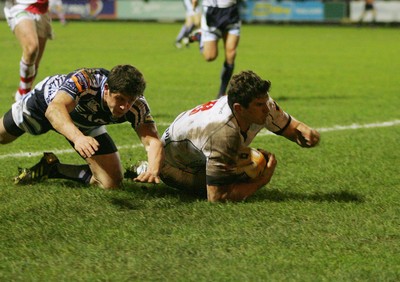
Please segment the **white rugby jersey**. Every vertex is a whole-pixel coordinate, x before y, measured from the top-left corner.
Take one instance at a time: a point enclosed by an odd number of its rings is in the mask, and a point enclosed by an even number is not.
[[[224,8],[230,7],[236,4],[237,4],[237,0],[203,0],[202,3],[203,6],[211,7],[215,7]]]
[[[166,162],[173,166],[191,173],[196,173],[205,169],[207,177],[207,184],[214,185],[233,183],[240,175],[237,165],[239,158],[239,150],[243,147],[248,147],[252,141],[261,129],[265,128],[279,135],[283,130],[290,123],[291,117],[279,107],[271,97],[267,103],[269,110],[269,114],[264,125],[252,124],[247,132],[245,137],[241,134],[239,126],[227,102],[227,95],[219,99],[211,101],[180,114],[166,130],[162,137],[165,150],[165,158]]]

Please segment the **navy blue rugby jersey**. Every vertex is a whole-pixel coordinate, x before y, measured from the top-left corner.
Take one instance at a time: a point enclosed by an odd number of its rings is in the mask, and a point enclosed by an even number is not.
[[[65,75],[56,75],[48,77],[38,84],[35,88],[35,92],[31,98],[39,109],[38,113],[44,114],[48,105],[54,98],[59,90],[67,92],[77,103],[77,105],[70,115],[76,126],[84,129],[103,125],[121,123],[129,121],[134,129],[139,125],[143,123],[155,123],[151,115],[149,106],[143,95],[136,100],[128,113],[119,118],[115,119],[108,108],[104,103],[103,98],[104,92],[104,88],[109,72],[108,70],[101,68],[92,68],[90,69],[81,69]]]

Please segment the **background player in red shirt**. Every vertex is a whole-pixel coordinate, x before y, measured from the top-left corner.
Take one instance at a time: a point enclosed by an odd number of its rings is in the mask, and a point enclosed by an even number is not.
[[[38,70],[41,59],[44,52],[47,40],[53,38],[53,34],[51,24],[51,18],[48,12],[48,0],[7,0],[4,11],[8,24],[22,47],[22,56],[20,60],[20,67],[19,74],[20,80],[18,89],[15,95],[15,100],[19,100],[30,91]]]

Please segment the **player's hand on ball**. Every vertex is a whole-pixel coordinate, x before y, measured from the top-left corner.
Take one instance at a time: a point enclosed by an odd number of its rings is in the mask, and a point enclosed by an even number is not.
[[[268,162],[269,156],[270,154],[271,156],[271,153],[263,149],[257,148],[257,150],[263,154],[267,162]]]
[[[270,182],[277,164],[277,161],[274,154],[265,151],[262,153],[266,152],[267,153],[266,160],[267,158],[267,163],[263,172],[261,176],[261,180],[265,183],[262,185],[265,185]]]

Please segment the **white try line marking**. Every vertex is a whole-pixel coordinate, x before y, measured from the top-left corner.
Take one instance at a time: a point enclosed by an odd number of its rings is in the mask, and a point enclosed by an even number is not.
[[[326,128],[315,128],[320,132],[326,132],[346,130],[368,129],[372,128],[385,127],[389,127],[393,126],[400,125],[400,120],[395,120],[389,121],[379,123],[361,124],[353,124],[345,126],[337,125],[332,127]],[[39,152],[23,152],[0,155],[0,159],[12,158],[35,157],[43,155],[43,150]],[[54,149],[56,150],[47,150],[57,154],[64,154],[76,152],[72,149],[68,149],[60,150]],[[130,145],[118,146],[119,150],[124,149],[131,149],[133,148],[144,147],[140,144],[136,144],[134,145]],[[274,134],[266,130],[264,130],[257,135],[258,136],[272,135]],[[168,126],[169,124],[160,123],[159,125]]]
[[[391,121],[388,121],[379,123],[361,124],[357,124],[355,123],[350,125],[344,126],[338,125],[328,128],[315,128],[320,132],[328,132],[335,131],[350,130],[365,129],[374,128],[385,127],[389,127],[393,126],[400,125],[400,120],[395,120]],[[258,134],[258,136],[263,135],[274,134],[268,131],[263,131]]]

